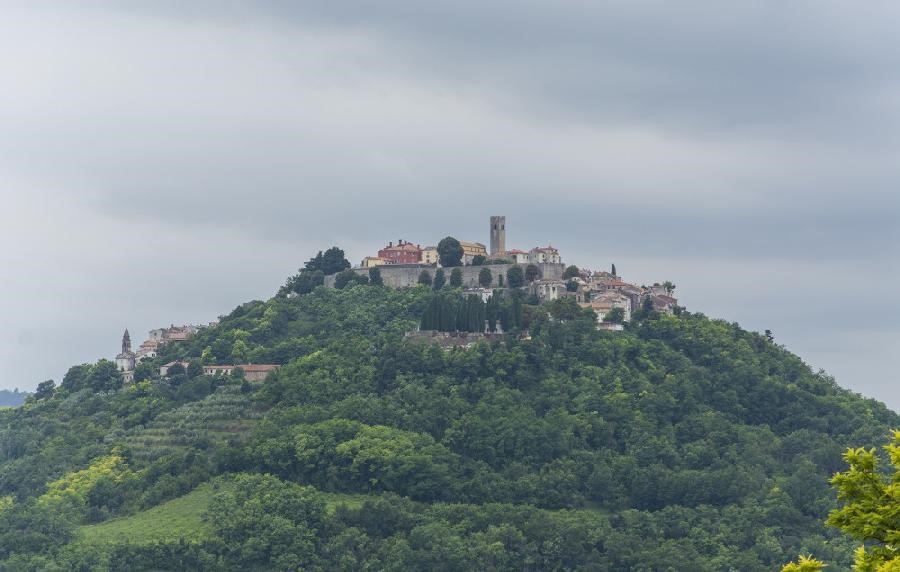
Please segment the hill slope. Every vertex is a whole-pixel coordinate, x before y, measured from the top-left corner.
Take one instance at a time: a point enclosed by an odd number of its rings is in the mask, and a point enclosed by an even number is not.
[[[107,391],[104,364],[74,368],[55,396],[0,415],[0,495],[10,495],[0,513],[0,556],[8,567],[41,569],[49,566],[148,569],[297,569],[621,569],[768,570],[808,550],[840,567],[849,565],[852,544],[820,523],[836,501],[826,479],[842,467],[841,454],[847,446],[879,445],[900,418],[882,405],[850,393],[763,336],[699,315],[649,316],[622,332],[596,332],[593,315],[563,301],[524,311],[529,335],[449,350],[403,338],[414,328],[432,293],[423,287],[403,292],[361,285],[245,304],[186,343],[167,346],[159,361],[202,356],[207,362],[273,362],[285,365],[263,383],[251,384],[236,379],[178,375],[169,380],[146,379],[124,389]],[[152,534],[153,544],[135,538],[146,522],[178,524],[175,516],[192,529],[179,538]],[[214,492],[208,482],[230,483]],[[343,507],[333,499],[358,499]]]

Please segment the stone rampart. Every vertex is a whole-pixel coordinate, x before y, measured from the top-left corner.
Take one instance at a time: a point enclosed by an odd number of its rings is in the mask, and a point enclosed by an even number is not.
[[[395,288],[402,288],[413,287],[417,285],[419,276],[422,270],[427,270],[433,277],[438,267],[430,265],[384,265],[378,267],[385,285]],[[498,276],[503,275],[504,285],[507,283],[506,274],[516,264],[493,264],[481,266],[461,266],[463,277],[463,286],[467,288],[480,286],[478,278],[482,268],[489,268],[494,278],[490,287],[499,287],[499,281]],[[560,280],[565,269],[565,264],[547,263],[536,264],[541,271],[541,277],[546,280]],[[334,287],[335,275],[325,277],[325,286]],[[368,276],[368,268],[354,268],[353,271],[360,275]],[[445,278],[449,281],[452,268],[444,268]],[[524,269],[528,265],[519,265]]]

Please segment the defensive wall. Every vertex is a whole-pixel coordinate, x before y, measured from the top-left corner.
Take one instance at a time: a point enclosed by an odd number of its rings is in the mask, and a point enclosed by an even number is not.
[[[431,265],[411,264],[407,265],[383,265],[378,267],[385,285],[395,288],[404,288],[416,286],[422,270],[427,270],[433,278],[438,267]],[[516,264],[491,264],[480,266],[460,266],[464,287],[480,287],[479,274],[483,268],[487,268],[491,271],[493,279],[491,287],[499,287],[499,276],[503,274],[505,286],[507,281],[506,274]],[[541,270],[541,278],[551,280],[561,280],[566,265],[559,263],[541,263],[535,265]],[[334,287],[335,275],[325,277],[325,286]],[[360,275],[368,276],[368,268],[353,268],[352,270]],[[448,283],[453,268],[443,268]],[[520,264],[524,272],[527,265]]]

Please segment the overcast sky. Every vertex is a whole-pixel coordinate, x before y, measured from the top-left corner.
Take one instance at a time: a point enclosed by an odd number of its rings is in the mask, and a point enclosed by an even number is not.
[[[613,261],[624,278],[641,284],[671,279],[684,306],[755,330],[772,329],[778,341],[849,388],[900,408],[900,299],[897,295],[900,203],[900,3],[807,1],[701,2],[498,1],[492,2],[202,2],[27,2],[3,2],[0,40],[0,387],[30,389],[48,377],[59,381],[69,365],[114,357],[126,326],[138,344],[154,326],[212,320],[248,299],[269,297],[316,250],[340,244],[354,262],[399,238],[430,245],[447,234],[487,244],[489,214],[507,215],[508,247],[558,246],[566,262],[604,270]]]

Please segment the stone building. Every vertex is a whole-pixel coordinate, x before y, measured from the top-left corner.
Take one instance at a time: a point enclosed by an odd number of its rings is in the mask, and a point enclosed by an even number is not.
[[[490,216],[490,256],[496,256],[501,255],[506,251],[505,220],[505,216]]]
[[[550,245],[543,247],[534,247],[529,253],[530,262],[535,264],[550,263],[556,264],[561,263],[561,258],[558,250]]]

